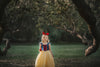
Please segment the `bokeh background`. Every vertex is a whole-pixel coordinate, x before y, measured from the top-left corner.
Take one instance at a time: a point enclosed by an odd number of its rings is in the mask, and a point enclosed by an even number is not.
[[[35,61],[36,58],[39,52],[38,53],[39,45],[40,40],[41,42],[41,37],[43,30],[44,32],[48,32],[50,33],[49,37],[52,47],[52,51],[54,55],[54,58],[56,67],[96,67],[94,66],[100,67],[100,51],[99,49],[94,53],[91,55],[86,57],[84,54],[85,53],[85,49],[92,45],[93,41],[93,38],[91,33],[89,33],[88,26],[88,25],[84,19],[84,18],[81,17],[75,5],[72,0],[11,0],[5,1],[7,0],[1,0],[0,4],[2,8],[0,8],[0,51],[0,67],[34,67]],[[100,2],[99,0],[88,0],[86,1],[84,0],[86,4],[88,4],[94,14],[97,21],[98,21],[96,24],[97,31],[99,32],[100,26]],[[84,9],[83,13],[85,10],[85,8],[82,9]],[[3,4],[3,8],[2,6]]]

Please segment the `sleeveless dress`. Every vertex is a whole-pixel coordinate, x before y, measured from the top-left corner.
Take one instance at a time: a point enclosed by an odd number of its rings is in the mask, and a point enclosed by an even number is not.
[[[47,43],[47,45],[43,45],[42,41],[41,43],[40,41],[41,47],[42,48],[36,59],[35,63],[35,67],[55,67],[54,60],[52,55],[49,49],[49,44],[51,43]]]

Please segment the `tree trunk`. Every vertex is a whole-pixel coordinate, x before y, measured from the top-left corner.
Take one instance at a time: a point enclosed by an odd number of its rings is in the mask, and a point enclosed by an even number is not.
[[[5,32],[6,27],[5,27],[3,23],[1,23],[2,17],[3,17],[6,6],[8,5],[11,0],[0,0],[0,44],[1,46],[2,39]],[[4,52],[6,55],[8,48],[9,44],[10,43],[6,44],[6,46],[4,50],[2,51],[0,47],[0,55],[4,55]]]
[[[92,45],[88,47],[85,51],[85,56],[87,56],[93,53],[98,49],[99,45],[99,41],[98,32],[96,28],[96,22],[97,24],[96,16],[95,18],[93,11],[92,13],[90,6],[84,1],[86,0],[72,0],[75,5],[76,6],[79,13],[82,18],[87,22],[89,31],[92,35],[93,37],[93,41]]]

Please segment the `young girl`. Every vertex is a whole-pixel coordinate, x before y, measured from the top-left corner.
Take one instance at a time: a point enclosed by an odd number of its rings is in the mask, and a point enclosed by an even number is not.
[[[52,52],[51,51],[51,45],[49,41],[48,34],[49,36],[49,33],[45,33],[43,32],[42,34],[41,41],[39,45],[39,50],[40,52],[37,57],[35,63],[35,67],[55,67],[53,56]]]

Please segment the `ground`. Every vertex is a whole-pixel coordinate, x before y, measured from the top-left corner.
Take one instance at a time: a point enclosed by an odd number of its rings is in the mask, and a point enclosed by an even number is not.
[[[87,57],[85,57],[84,52],[84,50],[89,46],[86,46],[82,44],[74,44],[76,43],[71,44],[65,43],[67,44],[52,44],[52,46],[51,46],[54,57],[56,67],[100,67],[100,50],[99,50],[95,53]],[[34,44],[30,45],[32,44],[20,45],[22,44],[18,45],[14,45],[12,44],[11,50],[10,48],[7,54],[7,56],[1,56],[0,59],[0,67],[34,67],[35,61],[36,58],[39,52],[38,51],[38,44],[32,45]]]

